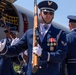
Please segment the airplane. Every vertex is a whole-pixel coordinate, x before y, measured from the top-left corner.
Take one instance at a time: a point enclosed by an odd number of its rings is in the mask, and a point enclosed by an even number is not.
[[[16,31],[18,31],[18,37],[21,38],[24,33],[25,33],[27,29],[32,28],[33,28],[34,20],[34,12],[31,11],[18,5],[14,3],[16,0],[0,0],[0,12],[2,12],[3,8],[5,10],[5,14],[9,15],[8,16],[8,18],[6,18],[6,22],[9,22],[11,26],[12,27],[16,27]],[[54,26],[67,32],[71,31],[70,30],[62,25],[59,24],[53,21],[52,23]],[[5,37],[5,33],[4,32],[5,28],[2,23],[1,25],[0,23],[0,40],[4,38]],[[38,19],[40,23],[40,19],[38,17]]]
[[[26,33],[26,30],[33,27],[34,17],[34,13],[31,11],[18,5],[14,3],[16,0],[1,0],[0,3],[0,12],[2,12],[3,14],[2,10],[4,9],[4,14],[7,14],[7,18],[5,18],[5,22],[9,22],[10,23],[10,27],[16,27],[16,29],[18,32],[18,37],[21,38],[24,33],[25,31]],[[5,37],[5,33],[3,32],[5,28],[1,23],[0,25],[0,39],[3,39]],[[65,31],[69,31],[69,29],[55,22],[51,22],[53,23],[55,27],[65,30]],[[38,17],[38,19],[40,23],[40,19]],[[3,16],[2,15],[2,17],[3,17]]]

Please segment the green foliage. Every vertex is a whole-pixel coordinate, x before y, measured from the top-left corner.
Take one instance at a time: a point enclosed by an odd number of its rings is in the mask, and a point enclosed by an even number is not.
[[[20,64],[13,63],[13,67],[15,71],[16,72],[20,70]]]
[[[19,65],[15,65],[14,68],[14,69],[16,72],[19,71],[20,67]]]

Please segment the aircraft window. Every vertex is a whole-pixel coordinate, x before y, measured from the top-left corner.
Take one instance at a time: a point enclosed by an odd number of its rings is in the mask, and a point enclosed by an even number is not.
[[[11,27],[15,26],[18,32],[19,30],[19,20],[18,15],[15,8],[14,8],[13,4],[10,3],[4,0],[0,1],[0,10],[1,14],[2,14],[4,15],[0,15],[1,19],[0,17],[0,27],[5,27],[5,23],[9,22],[10,26]],[[7,13],[7,17],[6,15]],[[3,12],[3,10],[4,10],[4,11]],[[3,19],[4,18],[6,19]]]
[[[4,5],[8,5],[6,3],[2,2],[0,2]]]
[[[24,14],[22,14],[24,25],[24,33],[28,28],[28,23],[27,16]]]

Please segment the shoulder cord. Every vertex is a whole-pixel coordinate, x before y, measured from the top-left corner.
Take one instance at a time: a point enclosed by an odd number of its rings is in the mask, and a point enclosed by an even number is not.
[[[57,46],[58,48],[58,43],[60,36],[62,32],[62,30],[60,30],[56,38],[57,38]]]

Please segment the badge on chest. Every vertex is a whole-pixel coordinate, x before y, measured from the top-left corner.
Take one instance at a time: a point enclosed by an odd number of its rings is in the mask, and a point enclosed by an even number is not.
[[[55,46],[56,48],[57,43],[56,39],[51,37],[52,38],[48,38],[47,42],[47,46],[51,47],[50,48],[50,51],[54,51]]]

